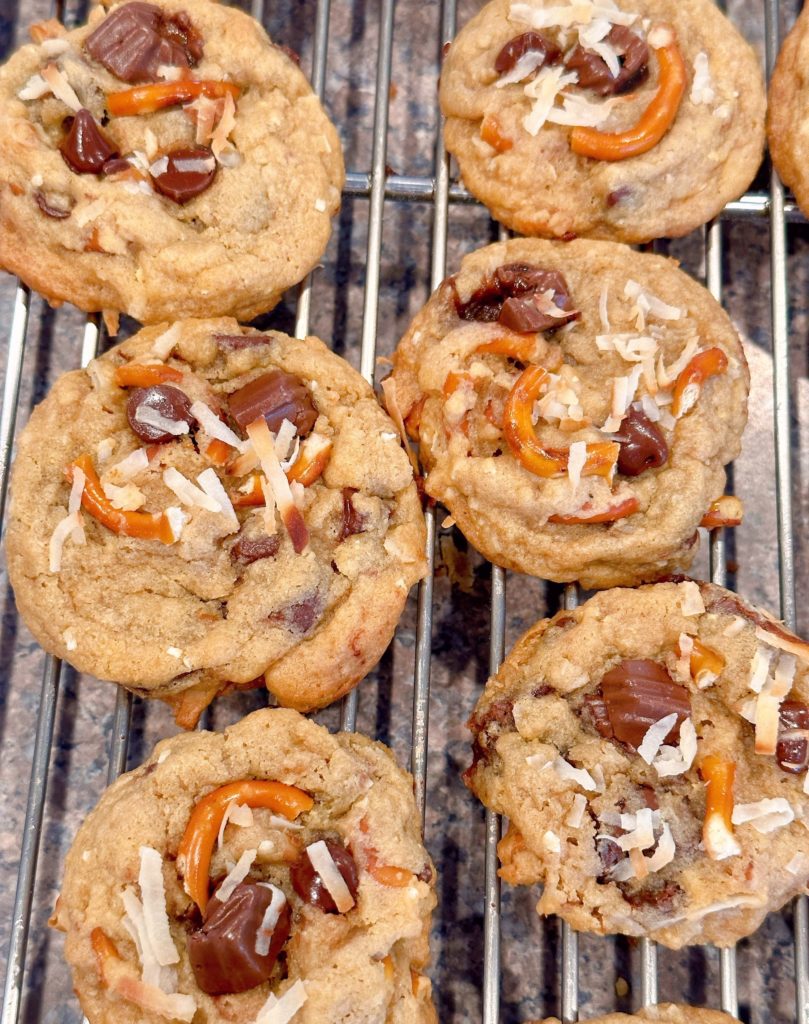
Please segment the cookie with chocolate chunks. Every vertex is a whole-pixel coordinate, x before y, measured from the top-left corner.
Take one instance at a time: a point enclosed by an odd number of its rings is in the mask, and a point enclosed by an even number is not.
[[[509,817],[509,830],[498,847],[502,878],[514,885],[543,885],[537,912],[563,916],[576,930],[650,938],[674,949],[693,944],[733,945],[809,886],[809,645],[765,613],[718,586],[680,578],[676,581],[599,593],[580,606],[540,622],[523,635],[486,688],[469,722],[474,739],[473,758],[464,780],[487,808]]]
[[[64,934],[64,950],[79,1002],[89,1024],[156,1024],[168,1020],[222,1024],[270,1019],[319,1024],[339,1018],[347,1024],[374,1021],[384,1024],[437,1024],[428,977],[430,918],[436,904],[434,867],[422,843],[411,775],[400,769],[388,747],[357,734],[331,733],[292,710],[256,711],[222,733],[194,732],[162,741],[143,765],[117,779],[81,826],[66,857],[61,892],[51,924]],[[300,864],[308,864],[307,885],[300,885]]]
[[[233,6],[206,0],[124,0],[91,6],[88,24],[67,32],[52,21],[35,28],[36,43],[22,47],[0,70],[0,267],[15,274],[53,303],[68,301],[87,311],[126,313],[146,324],[189,316],[233,316],[244,323],[269,310],[319,262],[327,246],[345,175],[339,136],[298,65],[270,40],[258,22]]]
[[[462,28],[448,51],[441,73],[440,100],[445,119],[446,148],[456,157],[465,186],[506,226],[522,234],[553,238],[586,237],[633,243],[683,235],[718,215],[726,203],[742,195],[760,167],[764,146],[765,88],[757,55],[712,0],[618,0],[607,3],[573,0],[491,0]]]
[[[190,728],[211,698],[231,688],[265,684],[281,704],[303,710],[324,706],[348,692],[376,663],[391,639],[412,585],[425,574],[425,525],[411,465],[397,429],[363,379],[320,341],[241,329],[234,320],[188,320],[147,328],[82,369],[62,376],[22,433],[14,472],[7,544],[9,571],[21,614],[43,647],[84,671],[170,703],[179,724]]]
[[[631,1022],[657,1022],[657,1024],[738,1024],[737,1019],[721,1011],[682,1005],[664,1003],[638,1010],[636,1014],[615,1013],[596,1018],[589,1018],[581,1024],[631,1024]],[[532,1024],[562,1024],[557,1018],[547,1018]]]
[[[679,270],[673,261],[610,242],[510,240],[467,255],[459,272],[446,280],[417,315],[395,352],[393,375],[383,384],[390,413],[403,419],[418,446],[428,494],[444,504],[466,537],[493,563],[562,583],[577,580],[592,589],[651,581],[689,566],[697,549],[698,528],[711,508],[714,524],[739,521],[716,506],[725,486],[725,465],[738,455],[746,418],[749,376],[740,340],[728,317],[705,289]]]
[[[798,205],[805,215],[809,215],[809,144],[806,139],[809,126],[809,87],[803,71],[809,60],[809,8],[804,7],[782,45],[770,83],[767,122],[768,143],[772,161],[782,180],[793,192]]]

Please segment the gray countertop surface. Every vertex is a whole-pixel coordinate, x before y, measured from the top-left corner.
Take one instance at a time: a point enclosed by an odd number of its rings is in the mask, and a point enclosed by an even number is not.
[[[459,780],[470,754],[465,722],[488,674],[490,570],[455,531],[441,529],[439,539],[432,652],[426,841],[440,871],[431,974],[441,1024],[481,1020],[484,813]],[[71,837],[105,785],[115,687],[63,670],[36,885],[21,1019],[27,1024],[79,1024],[81,1015],[61,955],[62,938],[45,927]],[[745,502],[748,518],[728,544],[732,583],[745,597],[779,612],[777,525],[775,496],[768,220],[763,219],[723,225],[724,303],[744,339],[753,379],[749,424],[734,474],[735,490]],[[0,962],[5,962],[44,658],[16,612],[3,569],[0,646]],[[437,0],[397,0],[387,163],[398,174],[432,175],[441,8]],[[342,134],[349,171],[370,169],[380,1],[333,0],[325,101]],[[538,893],[524,889],[503,892],[502,1021],[511,1024],[559,1011],[559,930],[556,922],[542,922],[533,911]],[[799,628],[809,634],[806,525],[809,508],[809,384],[807,376],[809,229],[793,224],[788,230],[792,460]],[[315,276],[312,330],[358,367],[363,308],[369,201],[347,198],[322,266]],[[377,354],[387,356],[429,293],[431,205],[387,202],[384,214]],[[761,931],[738,947],[741,1015],[754,1024],[785,1024],[795,1019],[790,910],[770,917]],[[409,763],[416,613],[413,594],[390,650],[360,689],[358,729],[391,744],[401,763]],[[18,417],[20,427],[58,374],[78,365],[84,316],[68,306],[55,311],[33,296]],[[580,993],[582,1015],[639,1004],[638,949],[626,939],[581,938]],[[718,953],[696,948],[676,953],[660,949],[660,997],[719,1006]],[[536,619],[559,606],[560,588],[509,573],[506,648]],[[304,69],[310,67],[315,15],[314,0],[268,0],[265,24],[274,38],[302,53]],[[456,268],[462,255],[496,237],[487,213],[478,206],[452,205],[449,222],[448,268]],[[156,740],[176,731],[164,705],[135,702],[128,764],[139,764]],[[51,14],[47,0],[0,0],[0,57],[25,40],[29,24]],[[764,7],[762,0],[734,0],[728,6],[732,18],[763,55]],[[266,701],[263,692],[219,700],[209,720],[218,730]],[[704,234],[663,246],[697,277],[704,275]],[[11,323],[15,282],[0,277],[0,324]],[[264,323],[293,331],[293,294]],[[466,21],[481,4],[460,0],[457,23]],[[331,728],[339,727],[339,709],[331,708],[316,717]],[[798,3],[782,2],[783,26],[791,24]],[[705,545],[696,572],[707,576]],[[769,187],[766,173],[756,187]]]

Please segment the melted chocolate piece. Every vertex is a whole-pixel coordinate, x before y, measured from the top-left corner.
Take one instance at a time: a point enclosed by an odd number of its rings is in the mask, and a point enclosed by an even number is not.
[[[217,165],[214,157],[210,150],[204,147],[182,147],[164,155],[165,169],[156,174],[152,169],[152,182],[158,192],[179,205],[183,205],[210,187],[216,174]],[[159,159],[156,164],[162,164]]]
[[[268,980],[271,976],[278,956],[290,933],[290,911],[288,901],[284,904],[271,936],[268,953],[262,956],[255,951],[256,940],[265,912],[272,902],[273,894],[271,889],[258,883],[244,882],[237,886],[224,904],[214,896],[208,903],[202,927],[188,936],[187,945],[189,958],[196,982],[200,989],[211,996],[244,992]]]
[[[220,335],[218,334],[213,336],[218,346],[218,347],[226,351],[236,351],[266,345],[270,343],[270,338],[262,334],[232,335]]]
[[[532,333],[560,327],[566,323],[579,317],[580,313],[572,309],[572,302],[564,276],[557,271],[550,271],[526,264],[517,263],[500,266],[494,273],[471,297],[466,303],[456,302],[456,309],[460,318],[467,321],[498,322],[517,332]],[[533,300],[533,294],[553,291],[553,303],[568,315],[557,317],[541,312]]]
[[[667,461],[669,453],[668,445],[664,436],[658,426],[654,423],[639,409],[633,406],[629,410],[616,437],[620,445],[620,450],[617,464],[618,472],[626,476],[637,477],[649,469],[662,467]]]
[[[353,505],[352,496],[356,491],[352,488],[342,488],[342,523],[339,537],[340,541],[344,541],[347,537],[364,532],[366,528],[366,517],[362,514],[357,512]]]
[[[636,909],[652,908],[663,913],[671,913],[675,908],[677,901],[683,890],[676,882],[661,882],[652,882],[635,892],[623,891],[623,895],[626,902]],[[619,888],[624,889],[624,884],[619,884]]]
[[[59,148],[65,161],[71,169],[77,173],[101,174],[107,162],[118,155],[117,149],[101,130],[89,110],[82,108],[71,118],[67,133]]]
[[[507,698],[498,698],[482,711],[475,711],[467,723],[473,737],[473,762],[463,775],[465,783],[469,784],[479,762],[489,763],[494,755],[497,741],[503,733],[512,732],[516,729],[513,713],[513,701]]]
[[[203,50],[201,37],[186,14],[182,12],[167,17],[165,12],[155,5],[142,2],[129,2],[116,7],[86,39],[85,48],[90,55],[120,80],[131,83],[155,81],[160,66],[193,67],[201,59]]]
[[[304,437],[312,430],[318,414],[308,389],[297,376],[275,369],[258,377],[230,395],[229,406],[231,414],[239,426],[243,429],[263,415],[271,431],[277,432],[285,418],[289,420],[296,426],[299,436]]]
[[[788,700],[783,702],[780,708],[780,734],[776,749],[776,760],[783,771],[794,774],[799,774],[805,771],[809,763],[809,741],[804,736],[788,736],[789,731],[809,730],[809,706],[801,702]]]
[[[599,876],[599,880],[602,884],[610,881],[609,875],[611,871],[619,862],[623,856],[623,852],[616,842],[602,836],[596,839],[596,849],[604,869],[603,873]]]
[[[104,176],[112,176],[121,173],[131,171],[133,166],[127,158],[112,158],[105,162],[103,169]]]
[[[41,190],[37,190],[34,194],[35,201],[42,213],[51,218],[56,219],[65,219],[71,216],[71,210],[62,208],[54,205]]]
[[[561,56],[561,52],[558,46],[551,40],[537,32],[529,31],[513,38],[503,46],[495,61],[495,70],[500,75],[512,70],[524,55],[529,52],[537,52],[543,54],[543,59],[537,66],[537,70],[546,64],[550,65],[557,63]]]
[[[231,560],[246,566],[256,561],[275,556],[280,548],[280,539],[277,535],[260,535],[253,537],[239,537],[230,549]]]
[[[673,681],[663,665],[648,659],[623,661],[602,678],[599,692],[585,697],[585,703],[591,714],[595,728],[603,737],[617,740],[636,752],[650,726],[672,713],[677,713],[677,721],[665,738],[666,743],[678,741],[680,723],[690,715],[690,700],[688,691]]]
[[[163,384],[142,388],[136,388],[131,391],[126,407],[126,413],[129,424],[134,433],[142,440],[150,444],[161,444],[169,442],[181,436],[162,431],[159,427],[154,426],[136,419],[136,411],[144,405],[155,410],[166,419],[176,422],[186,422],[191,429],[198,424],[190,410],[191,402],[185,393],[177,388]]]
[[[615,95],[627,92],[639,86],[648,74],[649,49],[646,42],[626,27],[617,25],[612,28],[606,40],[621,54],[619,58],[621,66],[618,76],[614,77],[603,59],[594,52],[577,45],[566,62],[566,68],[577,73],[579,77],[578,85],[583,88],[588,88],[602,96]]]
[[[306,851],[290,868],[290,878],[296,893],[305,902],[327,913],[338,913],[337,907],[319,875],[313,867]],[[349,849],[334,841],[326,840],[326,846],[347,886],[352,897],[356,902],[359,880],[358,870],[354,859]]]
[[[322,613],[322,604],[319,595],[315,593],[302,601],[288,606],[280,611],[271,613],[268,618],[270,622],[282,625],[291,631],[305,635],[312,629],[319,620]]]

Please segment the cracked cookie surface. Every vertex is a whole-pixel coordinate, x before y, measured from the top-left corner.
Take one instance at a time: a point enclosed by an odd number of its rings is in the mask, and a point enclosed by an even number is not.
[[[603,4],[492,0],[458,33],[442,68],[440,95],[447,149],[456,157],[465,185],[503,223],[519,233],[549,237],[579,236],[631,242],[684,234],[713,217],[750,184],[761,162],[764,144],[765,90],[759,63],[752,49],[711,0],[626,0]]]
[[[0,264],[54,302],[69,301],[87,311],[125,312],[146,324],[188,316],[233,316],[245,322],[272,308],[285,290],[300,281],[317,263],[326,248],[345,173],[338,135],[294,60],[270,41],[260,24],[239,10],[206,0],[95,5],[87,25],[69,32],[52,21],[35,27],[37,42],[22,47],[0,71]]]
[[[167,1017],[206,1024],[292,1019],[295,1004],[294,1024],[315,1024],[338,1019],[348,1024],[434,1024],[429,981],[421,972],[426,965],[435,873],[419,834],[411,777],[398,767],[389,749],[358,734],[331,733],[290,710],[258,710],[222,734],[197,731],[162,741],[145,764],[114,782],[82,825],[67,856],[61,893],[52,923],[65,934],[65,950],[81,1005],[91,1024],[156,1024]],[[324,876],[312,871],[308,850],[326,844],[349,892],[342,910],[324,902]],[[231,795],[215,822],[199,823],[200,808],[210,807],[222,794]],[[201,886],[197,871],[201,845],[211,856]],[[223,905],[231,916],[227,934],[215,924]],[[263,906],[276,901],[269,918],[251,911],[253,899]],[[261,954],[258,933],[264,929],[273,952]],[[274,996],[290,1015],[269,1016]],[[153,962],[149,929],[159,937]]]
[[[412,584],[424,575],[425,522],[411,468],[395,428],[360,375],[316,338],[297,340],[276,332],[261,334],[223,318],[150,327],[58,382],[22,432],[14,469],[7,546],[10,575],[20,613],[43,646],[78,669],[123,684],[141,695],[168,699],[180,723],[189,727],[211,697],[233,685],[266,685],[282,704],[303,710],[326,705],[352,688],[378,660],[391,638]]]
[[[673,948],[702,942],[726,947],[754,931],[766,915],[806,889],[809,876],[807,765],[809,761],[809,645],[723,588],[686,580],[600,593],[582,605],[537,624],[523,636],[487,687],[470,721],[475,753],[466,782],[487,807],[509,817],[509,831],[499,844],[502,877],[512,884],[544,884],[537,912],[562,916],[577,930],[648,937]]]
[[[646,582],[689,565],[696,550],[698,525],[725,488],[725,464],[737,456],[746,419],[749,376],[740,340],[727,315],[705,289],[679,270],[673,261],[613,243],[578,241],[566,243],[514,238],[465,256],[459,272],[441,285],[415,319],[395,352],[393,375],[384,385],[389,411],[395,406],[418,442],[427,493],[445,505],[466,537],[491,561],[508,568],[561,582],[578,580],[589,589]]]

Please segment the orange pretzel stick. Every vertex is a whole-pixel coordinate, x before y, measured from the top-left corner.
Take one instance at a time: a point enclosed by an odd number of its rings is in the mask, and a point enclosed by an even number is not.
[[[298,458],[286,473],[288,481],[297,481],[305,487],[311,485],[321,476],[329,461],[333,446],[332,441],[322,435],[312,434],[304,441]]]
[[[529,366],[522,373],[515,383],[505,403],[504,416],[504,432],[508,443],[518,461],[528,470],[536,475],[546,478],[564,475],[567,471],[569,454],[567,449],[546,448],[537,437],[532,419],[533,405],[548,377],[547,372],[540,366]],[[587,445],[587,459],[582,470],[583,475],[611,476],[618,458],[620,447],[616,442],[599,442]]]
[[[67,469],[67,477],[72,481],[74,467],[82,470],[86,478],[81,500],[82,507],[95,519],[116,534],[145,539],[155,539],[168,546],[177,540],[167,513],[147,513],[132,511],[122,511],[113,507],[102,488],[91,458],[87,453],[75,460]]]
[[[721,349],[715,347],[697,353],[677,378],[673,391],[672,414],[676,419],[683,416],[692,409],[699,397],[702,386],[709,377],[722,374],[727,371],[728,363],[727,357]]]
[[[699,767],[700,775],[707,784],[706,807],[703,829],[703,839],[705,847],[712,860],[720,860],[740,854],[741,849],[733,833],[732,816],[734,803],[733,788],[735,773],[735,763],[723,760],[714,754],[705,757]]]
[[[554,514],[550,516],[548,521],[557,524],[567,525],[588,524],[611,523],[634,514],[640,507],[638,499],[633,496],[600,512],[587,514],[587,504],[575,514]]]
[[[131,363],[117,367],[114,374],[114,381],[116,385],[123,388],[130,387],[148,387],[171,381],[176,382],[182,380],[183,375],[181,371],[169,366],[161,364],[143,364]]]
[[[718,651],[704,644],[697,637],[692,638],[693,646],[689,662],[691,676],[698,687],[704,687],[710,685],[722,672],[726,663],[724,658]]]
[[[106,94],[106,107],[112,116],[128,116],[152,113],[160,109],[193,101],[201,95],[213,99],[221,99],[230,93],[235,101],[239,97],[241,89],[233,83],[221,81],[210,81],[179,80],[173,82],[155,83],[138,86],[124,91]]]
[[[571,149],[578,155],[604,161],[618,161],[644,154],[656,146],[671,127],[677,114],[687,83],[687,70],[672,27],[660,25],[653,27],[648,36],[650,45],[659,58],[659,82],[658,91],[636,124],[623,132],[610,133],[587,127],[577,127],[572,130],[570,138]]]
[[[220,826],[228,803],[232,798],[250,807],[265,807],[293,821],[302,813],[310,810],[314,803],[313,798],[299,788],[274,781],[241,780],[221,787],[207,794],[195,805],[179,846],[178,856],[184,876],[185,890],[204,914],[208,899],[210,861]]]
[[[534,336],[514,337],[507,337],[503,336],[482,344],[475,349],[476,352],[504,355],[521,362],[529,362],[535,355],[536,341]]]
[[[710,529],[722,527],[733,527],[738,526],[743,522],[744,510],[743,505],[740,499],[732,495],[724,495],[712,503],[700,522],[700,526]]]
[[[223,466],[227,463],[233,451],[232,447],[219,439],[214,439],[209,443],[205,449],[205,456],[209,459],[216,465]]]

